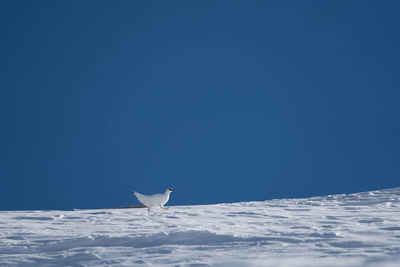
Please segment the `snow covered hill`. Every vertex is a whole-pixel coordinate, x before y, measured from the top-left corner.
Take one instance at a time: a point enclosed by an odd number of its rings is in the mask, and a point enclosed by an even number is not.
[[[229,266],[400,266],[400,188],[392,189],[345,195],[335,195],[302,199],[283,199],[260,202],[247,202],[227,204],[190,206],[175,206],[168,210],[156,210],[150,213],[145,209],[125,209],[62,211],[0,211],[0,266],[89,266],[182,265],[201,266],[206,265]]]

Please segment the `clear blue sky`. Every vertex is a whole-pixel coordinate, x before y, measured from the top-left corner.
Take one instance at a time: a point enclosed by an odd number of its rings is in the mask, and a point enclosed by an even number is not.
[[[169,204],[200,204],[301,197],[337,193],[345,193],[400,186],[400,5],[398,1],[0,1],[0,209],[59,209],[111,207],[138,204],[129,189],[145,193],[163,192],[168,186],[175,188]]]

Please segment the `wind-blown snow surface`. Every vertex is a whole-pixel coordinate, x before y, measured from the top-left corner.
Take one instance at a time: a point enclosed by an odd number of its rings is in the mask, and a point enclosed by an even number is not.
[[[182,265],[257,266],[400,266],[400,188],[392,189],[346,195],[336,195],[303,199],[284,199],[256,202],[195,206],[175,206],[167,211],[160,209],[150,213],[145,209],[119,209],[60,211],[0,211],[0,265],[12,266],[59,265],[86,266],[113,265],[117,266],[148,265]]]

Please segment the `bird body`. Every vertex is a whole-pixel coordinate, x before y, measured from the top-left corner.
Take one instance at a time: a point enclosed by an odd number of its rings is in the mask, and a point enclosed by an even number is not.
[[[159,207],[165,209],[167,209],[163,206],[168,202],[170,193],[175,190],[171,189],[173,188],[168,188],[163,194],[159,194],[147,195],[141,194],[132,190],[131,192],[134,194],[139,201],[140,202],[147,207],[148,207],[149,212],[152,207]]]

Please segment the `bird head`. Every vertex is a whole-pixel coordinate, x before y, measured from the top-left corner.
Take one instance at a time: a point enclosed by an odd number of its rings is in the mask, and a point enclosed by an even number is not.
[[[168,188],[166,191],[166,193],[170,193],[174,191],[174,189],[172,188]]]

